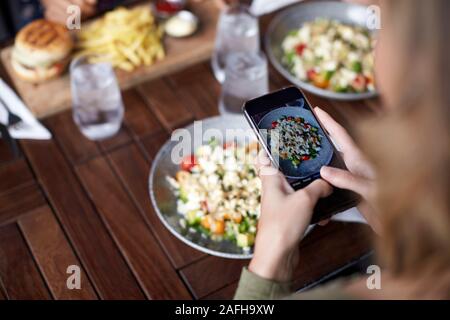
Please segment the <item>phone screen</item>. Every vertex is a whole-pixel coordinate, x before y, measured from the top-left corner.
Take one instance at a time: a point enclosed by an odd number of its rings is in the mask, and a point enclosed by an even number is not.
[[[317,118],[303,93],[295,87],[289,87],[249,101],[244,105],[244,114],[257,134],[258,138],[274,164],[284,175],[291,186],[296,190],[304,187],[316,179],[320,178],[320,170],[322,166],[330,166],[345,169],[345,165],[340,155]],[[348,206],[349,203],[355,203],[357,196],[349,191],[339,190],[325,203],[321,203],[322,211],[328,212],[335,211],[340,207]]]

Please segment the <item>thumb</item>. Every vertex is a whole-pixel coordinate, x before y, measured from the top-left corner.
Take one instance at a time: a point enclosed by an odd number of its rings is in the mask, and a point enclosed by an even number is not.
[[[355,192],[363,196],[367,196],[369,192],[370,187],[370,183],[365,179],[354,174],[346,170],[325,166],[323,166],[320,171],[321,177],[332,185],[338,188],[350,190]]]
[[[333,189],[330,185],[330,184],[325,181],[321,179],[317,179],[304,188],[296,192],[302,192],[307,194],[312,202],[316,203],[319,199],[319,198],[323,198],[328,196],[332,193]]]
[[[273,166],[269,158],[265,152],[261,150],[258,156],[256,166],[261,181],[262,187],[262,192],[265,194],[270,194],[274,196],[282,194],[284,191],[285,178],[278,169]]]

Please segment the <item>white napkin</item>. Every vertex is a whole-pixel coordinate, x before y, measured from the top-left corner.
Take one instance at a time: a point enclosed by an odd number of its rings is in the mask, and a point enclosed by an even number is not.
[[[4,107],[8,108],[10,112],[15,114],[20,117],[23,121],[9,128],[9,132],[12,138],[17,139],[29,139],[44,140],[51,139],[52,135],[45,127],[40,124],[23,102],[7,84],[0,78],[0,96],[6,105]],[[0,106],[0,122],[7,125],[7,111]]]
[[[283,7],[299,1],[302,1],[300,0],[253,0],[250,9],[250,11],[253,15],[258,16],[266,14],[279,9]]]

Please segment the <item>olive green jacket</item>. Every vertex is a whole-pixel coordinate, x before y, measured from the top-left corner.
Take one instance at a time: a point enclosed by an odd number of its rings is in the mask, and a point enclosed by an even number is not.
[[[236,291],[234,299],[239,300],[256,300],[279,299],[319,300],[324,299],[346,300],[355,299],[345,294],[343,290],[345,280],[339,280],[323,286],[300,293],[295,293],[293,292],[291,283],[283,283],[277,282],[263,278],[251,272],[245,267],[242,272],[237,291]]]

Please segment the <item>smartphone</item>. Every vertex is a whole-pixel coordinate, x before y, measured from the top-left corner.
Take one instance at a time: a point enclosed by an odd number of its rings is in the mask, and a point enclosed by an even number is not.
[[[288,87],[248,101],[243,105],[243,113],[272,162],[284,175],[294,190],[301,189],[316,179],[320,178],[320,168],[325,165],[343,169],[346,169],[345,163],[324,128],[321,124],[304,94],[297,87]],[[356,193],[346,190],[335,188],[333,193],[326,198],[320,199],[315,208],[311,224],[329,217],[334,214],[355,206],[359,201],[359,197]]]

